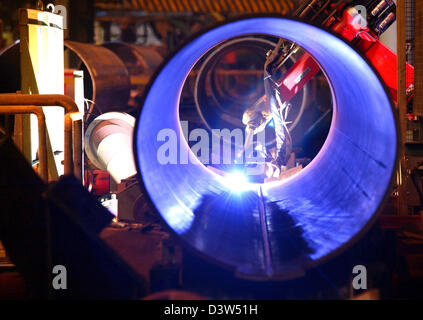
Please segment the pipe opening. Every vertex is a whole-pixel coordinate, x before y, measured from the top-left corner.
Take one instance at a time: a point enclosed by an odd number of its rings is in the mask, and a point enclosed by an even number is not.
[[[268,161],[276,159],[277,145],[273,115],[266,100],[264,67],[266,62],[266,56],[276,48],[279,38],[261,34],[250,34],[246,36],[230,38],[207,51],[192,68],[184,84],[179,105],[179,115],[187,142],[201,162],[218,170],[223,174],[239,170],[248,158],[250,165],[258,158],[264,157],[268,163],[264,168],[262,176],[267,180],[282,179],[308,165],[317,154],[326,140],[332,117],[332,96],[329,84],[324,74],[307,52],[300,47],[289,50],[294,44],[290,41],[284,40],[283,49],[290,53],[282,64],[275,68],[272,78],[280,100],[290,104],[279,108],[287,127],[283,132],[285,144],[290,146],[285,152],[286,159],[283,170],[290,172],[284,173]],[[237,159],[238,147],[247,149],[247,139],[251,139],[253,155],[245,152]],[[249,136],[248,129],[253,121],[257,128],[253,136]],[[253,180],[264,180],[258,176],[249,178]],[[231,155],[221,154],[229,151]],[[241,141],[242,146],[236,145]]]

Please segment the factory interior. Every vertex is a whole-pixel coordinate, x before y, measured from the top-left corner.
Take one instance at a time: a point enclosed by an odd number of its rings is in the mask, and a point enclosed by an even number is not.
[[[423,299],[423,6],[418,0],[0,0],[0,300],[362,300]]]

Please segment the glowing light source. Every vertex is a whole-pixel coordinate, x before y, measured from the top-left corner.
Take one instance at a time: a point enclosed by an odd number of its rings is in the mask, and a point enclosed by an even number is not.
[[[251,184],[249,183],[248,179],[242,172],[238,171],[234,171],[234,172],[228,174],[224,177],[225,183],[226,186],[233,192],[240,192],[248,190],[251,188]]]

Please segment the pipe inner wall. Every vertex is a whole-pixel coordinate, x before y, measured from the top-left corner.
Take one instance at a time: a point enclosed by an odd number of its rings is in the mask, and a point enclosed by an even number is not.
[[[244,19],[217,27],[195,39],[174,55],[158,74],[146,96],[134,133],[135,137],[134,151],[138,171],[151,200],[166,223],[188,246],[207,259],[232,268],[240,275],[257,279],[285,279],[300,275],[307,269],[338,253],[360,237],[375,219],[379,208],[389,190],[396,164],[397,154],[397,130],[391,102],[377,74],[357,52],[341,39],[320,28],[291,19],[266,17]],[[305,169],[285,181],[256,185],[242,192],[234,192],[223,179],[201,164],[189,149],[179,122],[179,99],[184,82],[191,68],[209,49],[230,38],[248,34],[268,34],[295,42],[309,52],[321,66],[332,87],[334,104],[334,114],[329,135],[321,151]],[[178,164],[160,164],[157,157],[159,149],[165,142],[157,138],[164,133],[176,132]],[[188,154],[191,160],[186,164]]]

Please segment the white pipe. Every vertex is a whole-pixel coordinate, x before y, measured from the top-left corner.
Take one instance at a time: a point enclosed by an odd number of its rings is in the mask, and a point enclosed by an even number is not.
[[[119,112],[111,112],[100,115],[92,122],[87,129],[85,136],[85,151],[90,161],[98,168],[109,172],[113,179],[119,184],[122,180],[133,176],[136,172],[132,149],[132,142],[133,130],[135,123],[135,119],[128,114]]]

